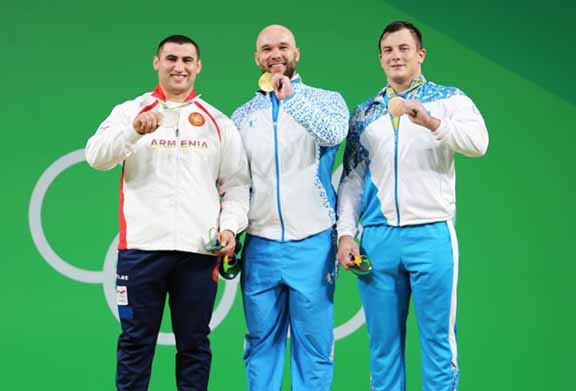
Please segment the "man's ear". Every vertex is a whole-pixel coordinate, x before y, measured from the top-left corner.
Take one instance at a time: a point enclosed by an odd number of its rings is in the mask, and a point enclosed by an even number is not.
[[[419,60],[419,64],[422,64],[424,62],[427,53],[425,48],[421,48],[418,53]]]

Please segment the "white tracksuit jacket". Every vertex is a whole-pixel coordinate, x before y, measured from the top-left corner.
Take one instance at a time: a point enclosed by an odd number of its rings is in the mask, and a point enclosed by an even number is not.
[[[352,118],[344,159],[344,169],[338,192],[338,237],[345,235],[356,236],[359,218],[364,226],[378,225],[405,226],[452,220],[455,215],[455,176],[454,153],[459,153],[471,157],[481,156],[487,151],[489,137],[483,118],[471,99],[455,88],[441,86],[428,81],[408,94],[404,98],[418,99],[432,116],[441,120],[441,126],[434,132],[413,123],[405,116],[401,116],[396,132],[387,107],[389,98],[386,87],[381,93],[358,106]]]
[[[274,95],[259,91],[256,96],[236,110],[232,117],[240,132],[247,153],[252,180],[248,233],[272,240],[300,240],[328,229],[336,223],[335,207],[336,197],[331,181],[332,168],[338,146],[347,135],[349,114],[345,101],[339,93],[311,87],[303,84],[299,76],[295,75],[292,80],[294,95],[279,102]]]
[[[159,86],[154,91],[117,106],[89,140],[86,147],[86,159],[91,167],[101,170],[110,170],[118,164],[123,164],[121,179],[119,215],[120,231],[119,249],[162,250],[176,250],[208,254],[206,247],[210,228],[239,232],[247,227],[247,215],[249,196],[249,175],[245,153],[240,136],[232,121],[215,108],[199,98],[193,91],[184,104],[165,102],[165,96]],[[148,110],[164,112],[162,126],[152,133],[140,136],[133,128],[133,120],[139,113]],[[218,177],[223,180],[222,189],[226,194],[221,198],[216,184]]]

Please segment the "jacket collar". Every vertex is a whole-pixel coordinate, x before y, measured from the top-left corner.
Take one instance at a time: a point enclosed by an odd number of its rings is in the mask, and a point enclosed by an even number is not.
[[[407,89],[399,93],[394,93],[393,89],[391,88],[389,84],[384,87],[378,94],[375,98],[373,102],[379,103],[385,105],[388,99],[393,96],[399,96],[406,97],[407,94],[417,89],[422,85],[426,83],[426,79],[422,73],[419,77],[411,81]]]
[[[152,93],[152,96],[163,102],[167,101],[166,100],[166,97],[160,85],[158,84]],[[189,102],[197,96],[197,95],[194,89],[193,89],[190,94],[186,97],[185,102]]]

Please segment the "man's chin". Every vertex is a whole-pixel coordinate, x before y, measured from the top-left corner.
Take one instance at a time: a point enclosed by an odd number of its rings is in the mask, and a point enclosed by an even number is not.
[[[404,84],[407,80],[408,77],[406,75],[402,74],[401,75],[395,74],[391,74],[393,75],[388,75],[388,80],[390,80],[397,84]]]
[[[171,89],[176,92],[181,93],[185,92],[189,90],[191,86],[187,84],[181,83],[171,84]]]
[[[187,93],[192,90],[189,88],[185,88],[181,86],[170,86],[170,89],[169,87],[168,92],[172,95],[182,95]]]

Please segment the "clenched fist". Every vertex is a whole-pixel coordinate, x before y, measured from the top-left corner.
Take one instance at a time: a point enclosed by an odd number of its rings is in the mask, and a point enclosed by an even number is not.
[[[287,76],[277,73],[272,75],[272,82],[274,89],[275,94],[278,99],[282,100],[292,95],[294,92],[290,79]]]
[[[160,113],[148,111],[138,114],[136,118],[134,119],[133,126],[137,133],[142,134],[142,135],[156,131],[161,125],[162,116]]]
[[[439,119],[431,116],[422,104],[422,103],[417,100],[413,99],[414,100],[404,100],[402,108],[412,122],[423,127],[427,128],[433,132],[439,127],[441,123]]]

